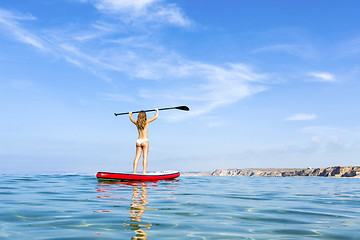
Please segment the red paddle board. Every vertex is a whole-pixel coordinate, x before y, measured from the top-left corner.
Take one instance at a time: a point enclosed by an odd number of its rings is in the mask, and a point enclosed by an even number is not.
[[[110,179],[126,181],[151,181],[168,179],[172,179],[176,178],[180,176],[180,172],[176,171],[163,171],[159,172],[153,172],[146,174],[123,173],[100,172],[99,171],[96,175],[98,179]]]

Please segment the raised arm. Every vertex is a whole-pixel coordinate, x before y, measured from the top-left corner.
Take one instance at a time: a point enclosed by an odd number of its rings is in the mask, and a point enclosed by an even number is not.
[[[155,109],[156,113],[155,113],[154,117],[146,121],[149,123],[155,120],[156,119],[157,119],[159,111],[158,109]]]
[[[136,125],[137,122],[133,119],[132,114],[134,113],[130,112],[129,113],[129,117],[131,122],[132,122]]]

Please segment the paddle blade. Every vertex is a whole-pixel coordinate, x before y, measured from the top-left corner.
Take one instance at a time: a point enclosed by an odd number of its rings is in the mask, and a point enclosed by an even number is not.
[[[185,111],[189,111],[190,110],[189,107],[185,106],[181,106],[177,107],[174,108]]]

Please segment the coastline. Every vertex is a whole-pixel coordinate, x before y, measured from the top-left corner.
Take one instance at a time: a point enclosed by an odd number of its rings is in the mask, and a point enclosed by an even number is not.
[[[339,177],[356,178],[360,178],[360,166],[333,166],[335,167],[319,168],[255,168],[233,169],[217,169],[212,172],[187,172],[180,174],[183,176],[237,176],[260,177]]]

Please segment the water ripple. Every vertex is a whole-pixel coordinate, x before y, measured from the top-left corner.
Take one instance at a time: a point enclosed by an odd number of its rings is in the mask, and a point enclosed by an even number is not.
[[[182,177],[178,180],[147,183],[130,183],[98,182],[94,176],[74,175],[44,175],[17,177],[3,174],[0,184],[0,239],[169,239],[357,239],[360,234],[360,179],[302,178],[193,177]]]

